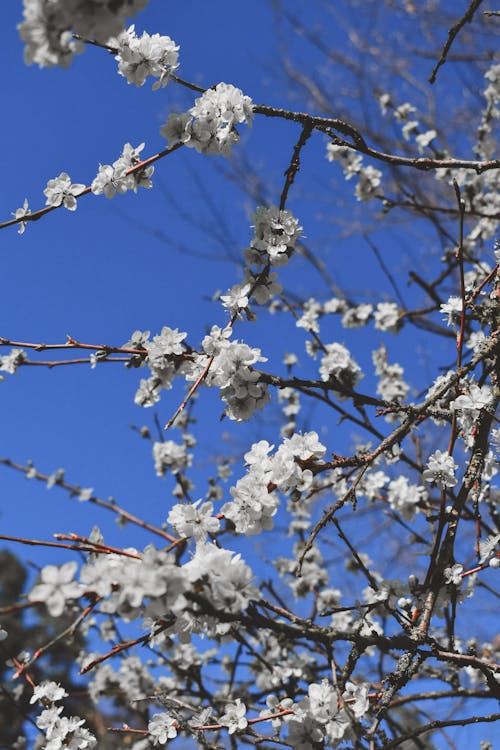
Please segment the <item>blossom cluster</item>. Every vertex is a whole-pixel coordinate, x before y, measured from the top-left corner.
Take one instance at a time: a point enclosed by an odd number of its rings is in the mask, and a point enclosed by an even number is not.
[[[221,398],[226,404],[225,413],[230,419],[239,421],[249,419],[257,409],[262,409],[269,399],[267,384],[260,382],[260,373],[253,369],[253,365],[266,360],[258,348],[253,348],[242,342],[236,341],[229,341],[219,327],[214,326],[210,334],[203,339],[202,346],[205,353],[194,358],[192,369],[187,380],[196,380],[207,365],[210,358],[214,357],[204,383],[208,386],[215,386],[219,388]]]
[[[351,727],[351,721],[348,711],[343,706],[334,687],[328,680],[324,679],[321,683],[313,683],[309,685],[307,697],[303,698],[299,703],[293,706],[294,715],[288,723],[288,731],[287,740],[295,750],[302,748],[313,748],[315,743],[321,744],[327,743],[332,747],[339,745],[341,741],[355,740]],[[358,719],[364,716],[369,708],[368,693],[368,688],[366,684],[357,685],[348,682],[342,697],[344,701],[349,701],[349,709]]]
[[[375,374],[380,378],[377,387],[377,392],[383,400],[394,402],[402,402],[407,396],[410,388],[403,378],[404,371],[400,364],[395,363],[389,364],[387,360],[387,349],[383,346],[372,352],[372,359],[375,366]]]
[[[285,438],[273,456],[269,455],[274,447],[264,440],[254,443],[244,457],[248,467],[247,473],[231,489],[232,501],[224,504],[221,509],[224,517],[232,521],[237,532],[250,536],[273,528],[273,517],[277,511],[279,499],[275,490],[288,494],[305,492],[311,485],[313,480],[313,473],[307,464],[315,465],[324,455],[327,449],[319,442],[318,435],[314,432],[308,432],[303,435],[295,434],[290,438]]]
[[[40,583],[36,583],[29,594],[29,600],[44,604],[51,615],[56,617],[61,615],[70,602],[82,596],[91,594],[100,598],[100,612],[108,616],[119,615],[124,621],[133,621],[143,617],[145,626],[154,631],[156,621],[166,618],[171,622],[171,632],[184,636],[192,631],[199,632],[201,622],[190,613],[196,604],[187,605],[194,593],[204,595],[211,605],[233,613],[244,611],[249,603],[260,598],[259,590],[254,586],[252,569],[237,555],[210,542],[203,542],[199,536],[196,551],[189,561],[179,566],[174,555],[148,545],[141,554],[134,548],[124,549],[125,555],[116,554],[98,555],[88,561],[81,569],[78,581],[74,580],[77,565],[72,562],[59,567],[51,565],[45,566],[40,573]],[[171,519],[187,530],[178,510],[172,513]],[[209,525],[210,530],[215,530],[215,525]]]
[[[358,200],[365,203],[370,201],[377,195],[377,191],[380,186],[382,177],[382,172],[371,165],[363,166],[363,160],[362,156],[349,147],[338,145],[330,142],[327,146],[327,152],[326,156],[329,161],[338,161],[342,168],[346,180],[356,177],[355,195]]]
[[[150,35],[145,31],[139,38],[135,31],[135,26],[133,25],[118,35],[117,42],[118,50],[116,58],[118,62],[118,72],[126,78],[128,83],[132,83],[139,87],[143,85],[147,77],[151,76],[160,79],[152,85],[154,90],[167,85],[169,76],[178,68],[178,47],[170,37],[157,34]]]
[[[220,298],[224,306],[232,316],[240,317],[243,311],[249,320],[255,320],[255,315],[249,311],[249,303],[251,298],[261,306],[282,292],[282,286],[277,280],[277,274],[269,271],[269,267],[284,266],[291,256],[302,231],[297,220],[290,211],[272,205],[258,207],[252,217],[254,233],[249,246],[245,251],[246,266],[243,282],[234,285],[227,293]]]
[[[58,750],[62,747],[69,747],[75,750],[91,750],[97,746],[97,739],[84,725],[86,721],[78,716],[67,717],[63,715],[63,706],[54,705],[69,694],[56,682],[46,681],[34,686],[33,694],[30,703],[40,702],[44,707],[36,719],[36,725],[43,733],[46,739],[45,750]]]
[[[100,165],[98,172],[91,185],[91,192],[97,195],[104,194],[106,198],[111,199],[117,194],[123,194],[130,189],[137,193],[138,187],[147,188],[152,188],[151,176],[154,171],[154,167],[150,166],[140,169],[135,169],[141,162],[141,152],[146,144],[141,144],[137,147],[133,147],[128,142],[124,146],[121,156],[110,165]]]
[[[26,352],[20,348],[14,348],[6,355],[0,356],[0,372],[6,372],[9,374],[14,374],[19,366],[21,366],[27,359]]]
[[[126,17],[132,15],[146,6],[149,0],[95,0],[91,3],[83,3],[78,0],[23,0],[23,20],[19,25],[19,33],[26,46],[24,56],[27,64],[36,63],[39,67],[56,66],[69,67],[74,54],[83,51],[83,44],[73,36],[73,32],[87,39],[96,40],[101,43],[105,43],[122,32]]]
[[[376,329],[385,332],[397,333],[401,326],[401,312],[397,304],[392,302],[380,302],[375,306],[369,303],[353,304],[342,298],[334,297],[322,303],[312,297],[303,304],[302,314],[298,319],[296,325],[314,333],[319,333],[320,329],[319,321],[323,316],[331,314],[341,315],[341,323],[344,328],[349,329],[362,327],[373,321]]]
[[[269,263],[274,266],[281,266],[286,264],[294,250],[297,242],[302,232],[302,228],[297,220],[288,209],[280,209],[276,206],[258,206],[252,217],[252,224],[254,228],[254,234],[251,240],[249,248],[244,252],[248,265],[254,265],[260,267]]]
[[[170,114],[165,124],[160,131],[161,135],[167,139],[170,146],[180,143],[195,149],[198,153],[228,155],[232,146],[239,141],[239,135],[235,127],[241,123],[252,124],[253,106],[250,98],[244,95],[242,91],[230,84],[221,83],[206,92],[195,101],[195,105],[186,112],[181,114],[175,113]]]
[[[150,332],[135,331],[125,344],[125,348],[131,348],[146,351],[147,355],[141,363],[148,366],[152,375],[147,379],[142,379],[135,397],[135,403],[141,406],[150,407],[159,401],[161,389],[170,389],[178,368],[176,360],[183,352],[181,344],[186,337],[186,333],[164,326],[159,334],[150,341]]]
[[[344,391],[352,391],[359,381],[362,375],[360,367],[352,357],[346,347],[336,342],[325,346],[325,352],[322,357],[319,371],[323,381],[332,383],[340,398],[345,398]]]
[[[438,133],[434,128],[423,130],[418,119],[414,114],[417,111],[415,107],[408,102],[396,106],[393,102],[391,96],[386,93],[382,93],[378,98],[381,111],[384,116],[390,109],[395,121],[401,126],[401,130],[404,140],[409,141],[413,136],[419,152],[422,155],[425,148],[437,137]]]

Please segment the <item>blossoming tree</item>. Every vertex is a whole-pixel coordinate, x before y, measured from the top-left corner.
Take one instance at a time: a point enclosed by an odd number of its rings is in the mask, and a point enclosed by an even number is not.
[[[237,176],[254,199],[247,245],[240,253],[241,275],[228,277],[214,299],[214,319],[200,340],[166,322],[159,331],[124,331],[123,341],[96,345],[69,337],[64,344],[0,338],[4,394],[11,376],[33,364],[54,368],[83,362],[96,369],[113,362],[124,364],[137,381],[135,404],[163,416],[166,393],[182,386],[182,395],[162,422],[139,430],[151,446],[155,474],[172,479],[172,502],[154,523],[69,481],[62,470],[50,474],[6,457],[1,465],[112,513],[128,527],[122,546],[107,542],[97,524],[90,534],[57,534],[57,541],[0,536],[9,543],[58,547],[61,563],[44,565],[25,589],[19,563],[6,552],[0,612],[3,676],[0,715],[15,717],[0,732],[1,747],[146,749],[171,743],[180,747],[285,747],[307,750],[335,747],[380,750],[441,747],[454,727],[485,750],[500,714],[500,646],[492,609],[498,600],[494,579],[500,563],[499,491],[496,482],[498,453],[500,250],[494,245],[500,216],[498,204],[500,68],[495,47],[485,55],[480,39],[494,46],[499,12],[482,13],[480,0],[472,0],[448,19],[449,4],[427,4],[433,25],[415,3],[340,3],[379,14],[377,32],[386,24],[427,31],[435,64],[413,89],[426,92],[428,106],[403,98],[407,86],[395,80],[395,59],[382,59],[379,47],[356,37],[365,68],[344,54],[335,63],[372,87],[359,109],[343,113],[349,94],[335,93],[329,103],[319,66],[298,72],[287,51],[282,59],[294,93],[302,92],[308,111],[256,103],[233,82],[217,82],[205,87],[179,77],[183,46],[168,36],[127,25],[128,18],[146,6],[148,0],[24,0],[24,18],[18,26],[28,64],[69,67],[73,56],[88,47],[133,87],[183,87],[192,99],[186,111],[170,110],[159,132],[165,143],[156,154],[130,142],[100,165],[88,186],[63,172],[47,180],[44,206],[27,199],[0,228],[34,233],[49,212],[75,211],[82,201],[108,200],[153,187],[156,174],[181,150],[194,149],[193,158],[227,158],[227,176]],[[371,249],[393,295],[353,292],[353,280],[340,287],[300,214],[300,184],[308,169],[307,149],[319,146],[352,206],[340,218],[351,223],[352,253],[361,239]],[[237,153],[244,130],[258,121],[297,128],[275,201],[266,196],[257,167]],[[430,95],[460,42],[482,106],[462,124],[444,117]],[[400,219],[424,225],[425,261],[408,269],[412,292],[402,293],[403,273],[393,271],[396,248],[379,249],[371,237],[370,222],[390,232]],[[216,452],[215,467],[203,488],[196,477],[197,440],[219,429],[201,407],[210,390],[218,395],[219,410],[245,448]],[[280,22],[329,59],[336,58],[321,32],[277,4]],[[299,261],[319,271],[326,291],[308,297],[295,293],[287,273]],[[285,343],[268,330],[265,348],[245,342],[280,316],[290,327]],[[415,332],[424,335],[429,354],[422,368],[415,354]],[[134,528],[151,535],[146,547],[134,543]],[[397,358],[411,363],[407,373]]]

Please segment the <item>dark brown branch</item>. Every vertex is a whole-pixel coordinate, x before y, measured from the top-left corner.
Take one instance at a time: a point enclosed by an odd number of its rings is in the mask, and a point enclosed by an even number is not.
[[[471,23],[474,15],[484,0],[471,0],[470,4],[465,13],[450,29],[448,33],[448,38],[442,50],[441,55],[432,72],[429,81],[432,85],[435,82],[438,70],[445,63],[449,51],[456,37],[466,23]]]

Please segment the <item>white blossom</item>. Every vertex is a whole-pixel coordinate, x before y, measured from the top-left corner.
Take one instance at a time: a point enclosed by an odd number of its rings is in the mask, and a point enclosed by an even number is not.
[[[423,478],[428,482],[434,482],[442,489],[455,486],[458,480],[455,476],[455,470],[458,468],[452,456],[443,451],[437,450],[429,457],[426,468],[423,473]]]
[[[19,348],[14,348],[6,355],[0,356],[0,370],[10,374],[14,374],[19,366],[26,362],[28,358],[24,350]]]
[[[373,310],[373,306],[370,304],[362,304],[347,309],[343,315],[341,321],[344,328],[353,328],[360,327],[366,324]]]
[[[382,331],[397,332],[400,324],[399,310],[397,305],[394,303],[378,303],[374,312],[375,328]]]
[[[236,284],[230,289],[226,295],[221,296],[221,301],[226,309],[233,315],[238,315],[241,310],[248,307],[249,297],[248,297],[251,287],[249,283],[246,283],[242,285]]]
[[[130,143],[126,143],[119,158],[113,162],[113,165],[100,165],[98,172],[91,185],[91,192],[97,195],[104,194],[106,198],[111,199],[117,194],[123,194],[129,190],[137,192],[139,186],[146,189],[152,187],[151,175],[154,171],[154,165],[136,169],[141,162],[141,153],[144,148],[144,143],[134,148]]]
[[[250,600],[260,598],[258,591],[252,583],[253,574],[250,568],[240,557],[229,550],[222,549],[211,543],[198,544],[194,555],[190,561],[183,566],[183,570],[191,582],[198,582],[204,592],[209,598],[213,606],[222,608],[227,612],[239,613],[247,607]]]
[[[415,137],[415,141],[418,147],[419,153],[423,153],[425,148],[437,137],[437,131],[434,129],[431,129],[419,134]]]
[[[453,410],[464,412],[470,412],[475,416],[491,402],[491,391],[488,385],[484,385],[480,387],[475,384],[470,384],[467,392],[462,394],[451,402],[450,407]]]
[[[205,541],[207,535],[217,532],[220,527],[220,521],[212,515],[213,511],[213,503],[199,500],[191,504],[176,504],[171,510],[167,518],[167,522],[171,525],[180,536],[193,537],[196,542]]]
[[[91,750],[97,746],[97,740],[93,734],[84,727],[85,720],[77,716],[71,717],[61,716],[62,707],[46,709],[36,718],[37,726],[45,732],[47,742],[44,746],[45,750],[59,750],[63,747],[67,747],[71,750]]]
[[[62,172],[58,177],[49,180],[46,187],[43,192],[46,197],[46,205],[56,207],[62,205],[69,210],[74,211],[77,207],[76,197],[85,189],[85,184],[72,183],[68,173]]]
[[[59,684],[52,681],[46,681],[35,686],[33,694],[30,700],[31,704],[39,701],[45,704],[45,701],[52,703],[59,701],[63,698],[68,696],[68,693]]]
[[[159,79],[153,86],[154,90],[167,84],[169,77],[178,67],[178,52],[179,48],[170,37],[157,34],[150,35],[145,31],[140,38],[136,34],[134,24],[118,36],[118,53],[116,57],[119,73],[126,78],[128,83],[132,83],[138,86],[142,86],[149,75]]]
[[[325,678],[320,684],[313,684],[309,685],[308,692],[311,712],[315,720],[323,724],[327,723],[338,711],[338,699],[335,689]]]
[[[179,444],[171,440],[162,442],[155,442],[153,446],[153,455],[157,476],[164,476],[168,470],[175,474],[185,469],[191,465],[192,458],[191,454],[187,453],[186,444]]]
[[[167,743],[169,739],[174,739],[177,735],[177,731],[178,725],[174,718],[167,713],[155,713],[148,725],[148,734],[153,740],[153,745],[162,745]]]
[[[301,234],[302,230],[297,220],[289,210],[280,209],[276,206],[272,205],[267,207],[259,205],[252,218],[252,224],[255,231],[251,242],[249,251],[246,251],[247,260],[256,260],[251,251],[257,251],[260,256],[259,262],[264,263],[268,261],[275,266],[280,266],[287,263]]]
[[[322,311],[322,307],[315,299],[311,298],[303,306],[303,314],[296,322],[296,326],[315,333],[319,333],[319,327],[318,320]]]
[[[28,199],[26,198],[21,208],[16,209],[16,211],[12,214],[16,220],[21,220],[19,223],[18,232],[19,234],[23,234],[26,228],[26,223],[28,222],[22,220],[25,217],[31,214],[31,210],[29,208]]]
[[[239,142],[239,137],[236,127],[239,123],[251,124],[253,113],[253,105],[250,98],[244,95],[241,90],[229,84],[221,83],[204,92],[202,96],[195,100],[195,105],[185,114],[172,113],[160,131],[161,135],[169,141],[169,146],[181,143],[196,150],[201,153],[228,155],[233,144]]]
[[[78,598],[82,592],[81,586],[74,580],[74,576],[77,569],[77,562],[71,561],[59,567],[54,565],[48,565],[43,568],[40,575],[40,582],[33,587],[27,596],[30,601],[37,601],[44,602],[51,617],[58,617],[63,613],[67,601],[73,599]]]
[[[455,564],[451,567],[445,568],[444,573],[444,579],[445,583],[450,583],[456,586],[460,586],[463,581],[462,572],[463,574],[463,565],[459,564]]]
[[[342,387],[352,391],[362,377],[361,369],[351,355],[347,348],[341,344],[336,342],[325,346],[326,352],[322,357],[319,371],[323,381],[328,382],[332,380],[340,385],[340,393],[342,393]]]
[[[424,487],[410,484],[409,479],[403,475],[398,478],[391,481],[388,487],[387,499],[392,509],[400,513],[405,520],[412,520],[416,512],[419,512],[421,502],[426,498],[427,494]]]
[[[354,714],[356,718],[360,718],[365,715],[369,708],[369,701],[368,697],[369,689],[369,685],[365,683],[363,684],[356,684],[348,681],[344,692],[342,696],[344,700],[348,703],[350,709]]]
[[[360,169],[358,175],[358,181],[355,190],[355,195],[358,200],[364,202],[369,202],[376,196],[376,189],[381,185],[382,172],[370,165]]]
[[[446,315],[447,323],[450,326],[456,324],[462,310],[462,301],[460,297],[454,296],[450,296],[447,302],[440,305],[441,311]]]
[[[369,202],[376,194],[376,190],[381,183],[382,172],[371,165],[367,166],[363,166],[363,159],[362,155],[347,147],[329,143],[327,146],[327,159],[330,161],[339,161],[342,168],[346,180],[350,180],[353,177],[357,177],[357,183],[355,189],[355,195],[358,200],[364,202]]]
[[[219,718],[219,723],[228,727],[228,733],[231,735],[238,731],[245,729],[248,725],[248,722],[246,718],[246,706],[238,697],[235,702],[227,705],[226,710],[222,717]]]

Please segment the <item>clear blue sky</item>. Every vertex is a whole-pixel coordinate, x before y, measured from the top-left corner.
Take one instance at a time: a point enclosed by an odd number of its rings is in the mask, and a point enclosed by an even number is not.
[[[21,238],[13,228],[0,232],[1,276],[1,335],[17,341],[63,342],[67,333],[80,341],[121,345],[136,328],[158,332],[164,324],[188,332],[190,342],[196,346],[212,323],[224,323],[223,309],[210,299],[217,289],[224,291],[240,279],[241,252],[250,239],[249,216],[256,205],[220,173],[225,163],[183,150],[156,164],[153,190],[112,199],[91,196],[81,200],[75,215],[60,209],[28,228]],[[154,154],[166,145],[158,132],[170,111],[188,109],[194,96],[173,84],[158,92],[130,86],[117,74],[115,60],[100,49],[88,48],[67,71],[24,66],[16,25],[21,17],[21,2],[8,2],[2,10],[0,58],[2,63],[2,186],[0,194],[0,220],[5,220],[28,198],[33,210],[43,206],[46,181],[66,170],[74,182],[91,183],[99,164],[115,161],[125,143],[147,143],[143,154]],[[129,371],[116,364],[96,367],[24,368],[0,385],[1,414],[0,455],[24,464],[30,458],[42,473],[64,467],[68,480],[92,488],[101,497],[114,496],[119,504],[155,523],[164,521],[171,505],[170,482],[155,477],[150,445],[130,429],[130,425],[154,427],[152,410],[136,408],[132,399],[143,371]],[[170,35],[180,46],[180,76],[205,87],[223,81],[237,85],[256,102],[291,107],[286,90],[278,85],[281,54],[275,38],[271,5],[266,0],[168,3],[151,0],[147,9],[135,18],[136,29]],[[392,299],[391,287],[366,247],[353,246],[328,219],[340,197],[332,191],[332,202],[316,204],[310,198],[330,184],[333,167],[324,158],[325,143],[318,135],[303,156],[303,169],[292,192],[290,207],[295,208],[310,246],[321,247],[335,281],[357,290],[376,290],[375,302]],[[96,522],[110,544],[142,546],[151,539],[138,530],[119,532],[110,514],[68,498],[61,490],[46,491],[42,486],[0,466],[0,525],[4,533],[47,540],[54,531],[88,533]],[[273,408],[247,427],[217,421],[223,405],[211,394],[202,389],[197,410],[195,472],[200,497],[205,492],[205,477],[213,472],[213,458],[222,451],[241,454],[253,440],[278,434]],[[295,126],[257,119],[251,131],[241,128],[242,143],[275,202],[298,132]],[[272,372],[282,372],[281,355],[288,347],[303,355],[303,341],[289,321],[275,315],[260,325],[240,324],[235,335],[263,349]],[[294,269],[283,274],[287,284],[300,296],[326,296],[325,285],[298,258]],[[423,373],[415,376],[416,388],[425,373],[424,337],[416,334],[410,352],[394,340],[393,357],[408,367],[423,366]],[[403,232],[384,235],[384,253],[397,273],[410,249]],[[67,561],[66,553],[14,546],[15,553],[38,564]],[[352,431],[341,432],[332,419],[319,435],[339,453]],[[360,330],[352,338],[354,355],[365,364],[369,363],[373,337]],[[183,395],[179,389],[164,394],[156,411],[162,424],[171,416]],[[350,49],[341,29],[331,28],[331,41]],[[337,322],[331,323],[331,340],[348,341]],[[328,220],[317,225],[318,214]],[[331,437],[341,435],[334,448]],[[429,70],[420,71],[423,81]]]
[[[164,324],[187,332],[195,345],[212,323],[224,323],[223,310],[209,299],[218,288],[224,291],[242,276],[237,263],[250,237],[249,216],[256,206],[221,175],[222,159],[206,159],[190,151],[177,153],[156,165],[154,189],[112,199],[90,196],[80,201],[75,214],[61,210],[30,226],[21,238],[13,228],[0,233],[2,264],[2,319],[0,334],[17,341],[63,342],[67,333],[84,342],[123,344],[137,327],[157,333]],[[0,204],[3,220],[28,198],[32,209],[43,207],[46,181],[66,170],[75,182],[91,183],[99,163],[109,163],[118,157],[125,142],[146,143],[144,154],[153,154],[166,145],[158,131],[170,111],[188,109],[194,96],[173,84],[160,91],[130,86],[117,74],[115,60],[101,49],[89,48],[66,70],[25,67],[16,27],[20,17],[19,4],[9,3],[4,10],[1,34],[4,77],[3,160],[4,178]],[[166,483],[155,478],[149,445],[128,427],[152,423],[152,410],[141,410],[132,403],[141,372],[126,371],[120,366],[107,364],[92,371],[85,365],[55,369],[25,368],[1,385],[3,431],[0,437],[0,454],[22,463],[30,458],[41,472],[65,467],[69,481],[93,487],[99,496],[114,495],[119,503],[157,521],[165,517],[171,500]],[[258,103],[287,105],[287,93],[274,84],[279,79],[280,52],[275,43],[272,11],[266,1],[238,5],[224,0],[212,5],[190,1],[167,8],[154,0],[136,19],[137,30],[168,34],[181,46],[179,75],[207,86],[224,80],[240,87]],[[58,490],[49,492],[5,469],[0,470],[2,527],[12,535],[43,538],[55,531],[88,531],[95,521],[121,540],[107,514],[69,501]],[[242,139],[272,198],[276,201],[297,133],[296,126],[257,119],[251,131],[242,128]],[[276,371],[282,371],[277,342],[294,333],[289,323],[276,316],[262,328],[240,325],[237,335],[263,349]],[[291,201],[328,179],[331,167],[324,158],[324,141],[318,137],[304,156],[303,180],[294,190]],[[219,402],[204,391],[197,432],[202,457],[214,456],[213,431],[218,429]],[[311,293],[326,294],[321,280],[298,263],[292,290],[307,298]],[[237,444],[231,450],[243,450],[263,427],[227,426]],[[309,203],[298,214],[309,242],[315,239],[315,210]],[[163,423],[175,409],[181,392],[165,393],[157,413]],[[340,240],[333,272],[346,281],[341,255],[349,250]],[[45,560],[44,551],[28,550],[31,560]],[[220,220],[207,207],[207,194]],[[357,285],[369,283],[357,274]],[[368,272],[379,274],[376,264]]]

